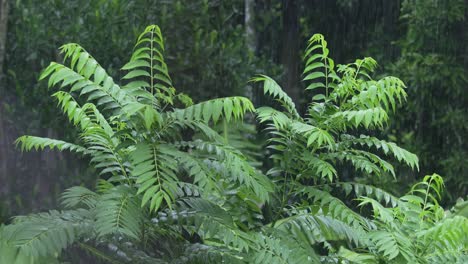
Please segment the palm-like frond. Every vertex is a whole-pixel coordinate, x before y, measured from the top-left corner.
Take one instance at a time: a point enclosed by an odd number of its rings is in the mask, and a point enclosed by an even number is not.
[[[339,182],[335,184],[339,189],[343,191],[348,195],[353,192],[355,197],[365,196],[374,198],[378,201],[387,205],[391,205],[393,207],[397,206],[399,202],[399,198],[395,196],[388,192],[374,186],[364,184],[360,183],[348,182]]]
[[[246,187],[252,190],[261,201],[269,201],[269,194],[272,190],[272,184],[268,178],[250,164],[246,159],[244,155],[237,150],[229,146],[197,140],[192,142],[182,143],[197,149],[217,156],[221,161],[219,169],[223,176],[233,180]]]
[[[74,208],[81,205],[85,205],[89,210],[95,207],[99,197],[98,194],[95,193],[86,188],[80,186],[76,186],[68,189],[61,195],[61,202],[64,207],[70,209]]]
[[[311,90],[319,88],[325,88],[328,96],[328,88],[332,87],[332,89],[336,85],[332,80],[339,80],[339,78],[336,74],[334,70],[334,62],[329,56],[329,50],[327,46],[327,42],[322,34],[314,34],[309,40],[305,55],[305,61],[306,59],[305,68],[303,73],[305,76],[304,81],[312,82],[307,86],[306,90]]]
[[[446,261],[453,261],[453,258],[458,259],[466,258],[467,252],[468,239],[466,235],[468,232],[468,220],[464,217],[457,216],[438,223],[434,226],[422,231],[418,233],[419,238],[418,241],[423,242],[421,246],[428,255],[427,255],[426,259],[431,260],[442,260],[446,257]],[[456,261],[452,262],[456,264]]]
[[[132,193],[132,189],[122,186],[110,190],[101,196],[96,204],[95,212],[96,210],[96,229],[99,235],[102,236],[110,234],[122,234],[135,239],[139,239],[141,234],[144,212],[140,208],[140,202],[138,196]]]
[[[309,245],[291,237],[288,233],[284,232],[282,237],[277,237],[261,234],[256,237],[256,249],[250,256],[248,263],[254,263],[258,264],[261,263],[284,264],[316,263],[320,263],[319,257]]]
[[[150,25],[138,37],[135,49],[129,62],[123,66],[122,70],[126,70],[130,71],[122,79],[132,81],[125,85],[126,90],[127,89],[143,88],[148,90],[152,96],[154,95],[165,103],[173,104],[173,97],[175,94],[175,90],[172,85],[172,81],[169,75],[167,65],[164,59],[164,40],[160,28],[156,25]]]
[[[296,107],[293,101],[274,80],[269,77],[264,75],[260,75],[260,76],[253,78],[252,81],[257,82],[263,82],[263,88],[264,94],[270,95],[271,96],[279,101],[292,116],[294,118],[300,118],[300,116],[296,109]]]
[[[105,117],[104,117],[93,103],[87,103],[82,106],[79,105],[70,93],[62,91],[58,91],[51,96],[55,97],[58,100],[62,110],[68,117],[70,122],[71,122],[75,125],[79,124],[82,131],[86,131],[86,129],[94,125],[99,126],[105,130],[107,134],[112,135],[114,133],[113,129],[109,124]]]
[[[0,238],[2,238],[2,241],[0,241],[0,256],[2,257],[2,261],[6,263],[15,264],[33,264],[38,262],[41,263],[48,263],[55,264],[60,262],[54,257],[46,256],[48,257],[34,257],[30,255],[25,254],[22,250],[14,245],[6,241],[6,238],[11,237],[13,231],[11,228],[0,226]]]
[[[284,231],[288,233],[302,243],[306,243],[312,245],[319,243],[330,241],[347,241],[357,246],[366,244],[364,238],[363,233],[353,228],[345,223],[331,217],[319,215],[314,215],[307,213],[300,213],[287,218],[281,219],[275,223],[275,228]]]
[[[172,160],[170,156],[162,154],[163,147],[146,143],[137,144],[135,151],[131,154],[134,167],[131,174],[136,178],[136,183],[139,184],[138,194],[143,193],[142,204],[143,205],[150,201],[150,210],[155,211],[159,209],[163,202],[170,207],[174,198],[174,193],[176,189],[177,177],[174,171],[174,160]]]
[[[362,146],[374,147],[382,150],[386,154],[392,154],[398,161],[402,161],[412,168],[416,168],[419,169],[419,162],[418,157],[414,154],[398,146],[392,142],[388,142],[375,138],[376,137],[360,136],[362,137],[352,140],[352,144],[358,144]]]
[[[261,107],[256,110],[257,114],[257,117],[260,123],[264,123],[268,121],[272,122],[275,128],[279,130],[291,124],[292,120],[286,115],[285,114],[270,107]]]
[[[80,235],[85,234],[90,228],[90,223],[84,218],[86,211],[49,211],[51,212],[27,216],[17,217],[14,224],[6,227],[3,233],[2,241],[18,249],[20,256],[29,256],[33,260],[43,257],[52,257],[57,255],[65,248],[74,242]]]
[[[173,118],[180,120],[186,119],[196,121],[202,120],[207,123],[212,120],[215,123],[222,117],[229,121],[232,119],[242,119],[245,113],[254,111],[254,107],[250,100],[244,97],[227,97],[225,98],[219,98],[210,100],[197,104],[188,107],[184,109],[177,109],[171,114]]]
[[[415,250],[414,246],[408,238],[404,235],[397,231],[393,232],[381,231],[374,231],[369,234],[370,238],[375,245],[378,252],[381,253],[384,258],[391,262],[396,261],[393,263],[400,263],[404,261],[407,263],[418,263],[416,256],[412,253],[416,251]]]
[[[39,150],[44,150],[45,148],[56,149],[62,151],[68,150],[74,152],[82,154],[87,154],[88,150],[84,147],[71,143],[60,140],[53,139],[40,137],[30,136],[22,136],[17,139],[15,143],[20,146],[22,151]]]
[[[307,199],[311,199],[313,204],[318,204],[320,209],[323,214],[339,220],[354,227],[358,229],[364,228],[367,230],[375,229],[375,225],[368,219],[360,215],[352,210],[347,206],[339,199],[332,196],[329,192],[320,190],[313,187],[308,186],[301,189],[300,192],[306,195]]]
[[[118,113],[122,107],[129,102],[128,97],[113,80],[91,55],[85,51],[82,47],[73,43],[62,46],[61,50],[65,53],[65,59],[70,58],[70,68],[61,64],[52,62],[44,71],[41,75],[39,79],[49,78],[49,88],[59,84],[61,88],[70,87],[68,92],[75,92],[82,96],[86,96],[88,101],[93,102],[99,107],[104,110],[112,111]]]

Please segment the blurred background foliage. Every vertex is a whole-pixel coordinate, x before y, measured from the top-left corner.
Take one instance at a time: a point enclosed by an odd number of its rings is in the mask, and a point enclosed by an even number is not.
[[[467,69],[468,57],[467,0],[406,0],[402,1],[368,0],[234,0],[230,1],[210,0],[179,1],[175,0],[102,0],[88,1],[42,0],[1,0],[5,29],[0,80],[0,223],[11,215],[51,208],[58,195],[64,188],[81,183],[94,185],[93,171],[87,171],[85,163],[70,155],[49,152],[23,154],[14,148],[13,142],[19,135],[26,134],[65,138],[73,136],[64,121],[55,118],[55,104],[47,94],[46,84],[37,81],[38,75],[49,61],[61,59],[57,48],[67,42],[77,42],[87,49],[115,79],[120,79],[122,72],[114,70],[120,68],[131,53],[137,34],[150,24],[159,24],[166,39],[166,58],[177,89],[192,96],[196,100],[232,95],[248,95],[258,104],[260,96],[250,91],[248,80],[256,74],[261,73],[276,77],[299,106],[306,101],[300,77],[304,44],[313,33],[323,33],[327,39],[336,63],[348,63],[352,58],[368,56],[375,58],[379,63],[378,74],[399,76],[408,86],[408,103],[398,113],[385,135],[418,155],[421,160],[421,171],[417,173],[400,170],[397,180],[365,179],[399,194],[423,175],[435,172],[445,176],[447,188],[445,202],[450,205],[459,197],[466,196],[468,180],[466,135],[468,135]]]

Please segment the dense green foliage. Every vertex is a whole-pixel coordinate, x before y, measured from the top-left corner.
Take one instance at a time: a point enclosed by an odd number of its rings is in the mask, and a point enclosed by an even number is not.
[[[417,156],[393,143],[378,138],[378,132],[386,127],[392,112],[406,99],[405,85],[397,77],[371,78],[377,62],[367,57],[346,65],[335,65],[323,36],[318,33],[310,38],[305,54],[304,81],[307,85],[306,92],[313,91],[315,95],[308,104],[306,114],[298,112],[293,101],[273,79],[265,75],[254,77],[251,81],[277,102],[274,106],[263,106],[256,109],[248,98],[238,96],[213,99],[194,104],[189,97],[176,91],[165,60],[165,42],[158,26],[148,26],[138,38],[131,59],[121,68],[125,73],[118,84],[81,45],[73,43],[62,46],[63,63],[52,62],[41,74],[41,79],[47,80],[60,109],[79,134],[72,142],[32,136],[21,136],[16,143],[24,150],[51,148],[83,155],[95,170],[96,188],[91,190],[79,185],[68,189],[61,196],[62,210],[16,217],[12,224],[0,227],[0,256],[9,263],[57,263],[74,257],[73,250],[91,255],[93,262],[118,263],[345,263],[460,263],[467,261],[468,233],[468,219],[462,215],[463,203],[447,215],[439,204],[444,184],[439,175],[426,176],[402,197],[397,197],[380,188],[360,183],[365,180],[397,177],[397,172],[391,162],[397,162],[414,169],[420,169]],[[231,134],[249,131],[238,122],[248,115],[255,115],[266,134],[269,163],[261,167],[250,150],[253,146],[246,137]],[[236,121],[240,130],[228,130],[228,123]]]
[[[467,62],[468,50],[466,46],[466,2],[461,0],[429,1],[407,0],[402,7],[402,20],[406,23],[407,33],[400,39],[401,55],[389,69],[405,80],[411,88],[409,92],[410,102],[405,108],[395,124],[397,135],[404,144],[418,151],[425,172],[432,171],[438,171],[444,174],[448,191],[445,195],[452,201],[468,193],[468,178],[466,174],[468,170],[468,146],[462,135],[468,135],[467,107],[468,103],[467,84]]]
[[[278,66],[270,63],[265,71],[265,60],[247,51],[244,39],[242,0],[230,1],[160,1],[130,0],[100,1],[79,0],[71,2],[64,0],[47,0],[40,3],[31,0],[19,1],[10,1],[10,11],[5,59],[5,76],[0,83],[0,102],[7,130],[0,132],[0,146],[8,150],[6,163],[5,171],[0,172],[0,180],[5,184],[0,188],[1,198],[4,203],[0,204],[0,219],[7,221],[13,214],[54,207],[54,202],[63,189],[82,182],[89,186],[93,185],[92,172],[85,171],[86,162],[79,163],[70,155],[47,152],[21,154],[14,150],[13,140],[24,133],[71,140],[77,135],[63,117],[56,115],[55,103],[48,95],[45,82],[37,82],[38,74],[50,61],[61,61],[62,55],[56,50],[59,45],[70,42],[78,43],[94,55],[109,75],[116,79],[122,78],[126,72],[119,69],[132,53],[134,41],[147,24],[157,22],[166,33],[167,43],[165,48],[171,56],[166,57],[166,62],[177,77],[173,84],[180,92],[189,93],[196,100],[245,94],[245,87],[249,77],[258,72],[275,73]],[[69,170],[77,172],[70,181]],[[13,174],[17,177],[8,177]]]

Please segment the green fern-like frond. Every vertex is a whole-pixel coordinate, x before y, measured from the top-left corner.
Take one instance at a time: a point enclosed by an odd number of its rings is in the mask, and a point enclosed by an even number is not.
[[[124,162],[123,158],[117,150],[118,140],[110,135],[102,128],[97,126],[94,126],[87,129],[82,135],[83,140],[86,144],[92,156],[91,163],[100,170],[100,175],[107,174],[114,176],[113,180],[118,181],[122,181],[124,180],[129,181],[128,171],[129,171],[128,165]]]
[[[292,131],[299,133],[307,138],[307,147],[312,145],[316,148],[327,147],[334,150],[335,144],[335,140],[331,134],[327,131],[318,127],[313,126],[305,123],[299,122],[294,122],[292,125]]]
[[[331,117],[334,118],[343,118],[347,121],[352,123],[356,128],[360,126],[364,126],[365,128],[369,128],[369,126],[379,127],[383,127],[388,120],[388,116],[386,112],[383,108],[379,107],[369,108],[361,110],[347,110],[338,112]]]
[[[3,241],[19,249],[21,255],[31,256],[34,259],[42,257],[50,257],[55,256],[74,242],[82,234],[86,233],[90,228],[89,223],[83,217],[83,212],[79,211],[66,211],[62,212],[54,211],[47,213],[42,213],[34,215],[24,216],[16,218],[14,224],[7,227],[10,231],[10,236],[2,237]]]
[[[315,171],[316,175],[318,175],[323,179],[328,179],[329,182],[332,182],[335,177],[337,177],[337,171],[333,165],[324,159],[315,157],[311,155],[308,155],[305,157],[309,163],[311,168]]]
[[[62,46],[62,50],[71,58],[70,67],[65,66],[61,64],[52,62],[44,71],[41,75],[40,79],[49,77],[49,88],[59,84],[61,88],[69,87],[69,92],[76,92],[81,96],[86,96],[88,101],[95,102],[96,106],[108,111],[117,112],[130,101],[129,97],[113,80],[89,53],[86,52],[82,47],[73,43]]]
[[[312,245],[328,241],[349,241],[357,246],[366,244],[363,238],[363,234],[359,231],[340,221],[331,217],[319,215],[314,215],[306,213],[301,213],[287,218],[281,219],[275,223],[275,228],[282,230],[297,238],[302,243],[306,243]]]
[[[286,115],[285,114],[270,107],[261,107],[256,109],[257,117],[260,123],[263,123],[267,121],[271,121],[273,124],[275,128],[279,130],[284,128],[292,123],[292,120]]]
[[[442,259],[446,256],[459,258],[466,254],[468,247],[468,239],[466,235],[468,232],[468,218],[457,216],[438,223],[434,226],[417,234],[419,237],[418,241],[422,242],[424,250],[428,253],[427,258],[430,259]]]
[[[187,143],[183,143],[183,145],[187,145],[197,149],[203,151],[216,155],[222,162],[220,165],[226,168],[220,172],[226,177],[227,177],[252,190],[261,201],[269,201],[269,193],[273,190],[271,181],[264,175],[253,167],[246,159],[244,155],[232,147],[220,144],[197,140]]]
[[[395,111],[397,103],[401,103],[402,101],[406,99],[407,95],[405,90],[406,86],[401,80],[395,77],[388,76],[381,79],[377,81],[371,80],[363,82],[360,82],[356,92],[356,94],[352,95],[348,101],[348,103],[356,105],[371,107],[381,107],[387,111]]]
[[[452,218],[444,216],[444,212],[438,204],[438,199],[443,187],[443,180],[438,174],[426,176],[421,182],[414,185],[410,192],[398,199],[397,205],[393,208],[386,208],[377,201],[367,197],[360,198],[362,205],[371,204],[379,229],[372,231],[368,235],[373,245],[368,248],[377,255],[381,255],[388,263],[437,263],[437,261],[446,261],[450,263],[455,263],[465,257],[468,241],[465,236],[468,226],[467,218],[456,216]]]
[[[122,186],[110,190],[101,196],[97,202],[95,210],[96,212],[96,218],[95,227],[99,235],[102,236],[110,234],[124,234],[135,239],[139,239],[141,234],[141,227],[143,219],[143,212],[140,208],[140,199],[132,193],[131,189]]]
[[[347,196],[353,191],[355,197],[359,197],[363,196],[372,197],[376,199],[377,201],[382,202],[393,207],[397,206],[399,202],[399,198],[395,196],[388,192],[374,186],[359,183],[349,182],[340,182],[335,184],[340,190],[344,191]]]
[[[134,168],[133,168],[132,173],[133,177],[136,177],[136,183],[139,184],[138,194],[143,193],[142,206],[149,202],[150,202],[150,211],[158,211],[163,202],[170,208],[174,197],[174,193],[176,189],[177,177],[173,169],[175,160],[170,156],[162,154],[163,146],[157,146],[153,144],[145,143],[139,143],[131,155]],[[171,166],[168,164],[174,164]]]
[[[419,263],[416,256],[414,255],[415,249],[410,239],[409,239],[404,235],[397,231],[393,232],[381,231],[374,231],[369,234],[370,238],[374,244],[378,252],[380,252],[384,258],[388,261],[396,261],[392,263]]]
[[[80,186],[76,186],[68,189],[61,195],[61,202],[63,206],[68,209],[71,209],[78,206],[85,205],[89,209],[94,208],[98,200],[99,196],[95,193],[86,188]]]
[[[123,66],[123,70],[130,71],[122,78],[125,80],[132,80],[124,86],[128,89],[142,88],[148,90],[153,95],[164,103],[173,104],[173,98],[175,94],[175,90],[173,87],[171,77],[169,76],[167,64],[165,63],[164,56],[164,40],[160,28],[156,25],[150,25],[140,35],[137,40],[132,56],[129,62]]]
[[[435,205],[438,205],[438,200],[442,198],[441,194],[443,190],[444,184],[443,179],[440,175],[436,174],[431,174],[433,175],[428,175],[423,178],[423,180],[419,182],[414,185],[409,193],[411,194],[420,195],[424,196],[425,203],[431,202]],[[424,204],[423,206],[425,207],[428,205]]]
[[[87,103],[80,107],[76,101],[71,94],[63,91],[59,91],[51,95],[58,100],[62,110],[68,117],[70,122],[71,122],[75,125],[79,124],[82,131],[84,131],[88,128],[93,125],[97,125],[102,127],[109,135],[113,135],[113,130],[104,116],[100,112],[95,105],[91,103]]]
[[[256,247],[249,255],[249,263],[254,263],[258,264],[262,263],[283,264],[318,263],[321,263],[318,256],[311,247],[291,237],[285,232],[277,233],[285,235],[283,237],[278,237],[260,234],[255,237]]]
[[[61,151],[68,150],[72,152],[76,152],[82,154],[88,154],[88,150],[81,146],[71,143],[60,140],[53,139],[33,136],[22,136],[17,139],[15,143],[20,146],[22,151],[39,150],[44,150],[45,148],[56,149]]]
[[[269,77],[264,75],[259,76],[252,79],[253,82],[263,82],[263,90],[265,95],[270,95],[281,103],[292,117],[296,119],[301,117],[300,116],[298,112],[295,105],[291,98],[289,97],[275,81]]]
[[[329,192],[320,190],[314,187],[306,186],[299,190],[301,194],[302,193],[306,195],[307,199],[310,199],[313,204],[318,204],[323,214],[339,220],[357,228],[364,228],[367,230],[375,229],[375,225],[369,220],[355,212],[346,205],[340,200],[329,193]]]
[[[352,264],[378,264],[378,260],[377,259],[374,255],[366,253],[358,253],[347,249],[343,247],[341,247],[338,252],[338,256],[343,259],[348,261]]]
[[[332,81],[339,79],[339,78],[334,71],[334,62],[329,56],[329,50],[327,46],[327,42],[322,34],[314,34],[310,39],[306,50],[305,57],[306,62],[305,67],[303,74],[305,74],[304,81],[312,82],[307,86],[306,90],[311,90],[319,88],[324,88],[328,91],[328,87],[334,88],[334,82]]]
[[[359,207],[360,206],[370,205],[372,207],[373,215],[374,213],[374,218],[377,219],[382,222],[387,224],[391,224],[395,221],[395,216],[393,210],[385,207],[380,203],[376,200],[368,197],[362,197],[357,199],[360,201]]]
[[[225,98],[221,98],[205,101],[201,103],[190,106],[184,109],[177,109],[172,113],[171,113],[173,117],[179,120],[185,119],[198,121],[202,120],[207,123],[212,120],[215,123],[222,117],[228,121],[236,119],[242,119],[244,115],[248,112],[253,112],[254,108],[250,100],[244,97],[227,97]]]
[[[25,264],[44,263],[57,264],[60,262],[56,258],[52,256],[40,257],[39,256],[35,257],[34,256],[25,254],[24,251],[17,247],[17,246],[6,241],[7,238],[11,238],[14,234],[15,230],[10,227],[0,226],[0,238],[3,238],[0,242],[0,254],[2,262],[12,264]]]
[[[361,138],[354,139],[352,143],[362,145],[360,146],[374,147],[379,150],[381,150],[386,154],[392,154],[398,161],[402,161],[412,168],[417,168],[419,171],[419,161],[418,157],[414,154],[400,147],[392,142],[387,142],[383,140],[378,139],[374,137],[364,136],[359,137]]]
[[[201,160],[191,153],[184,152],[179,150],[175,148],[166,147],[163,152],[166,155],[170,157],[175,161],[177,161],[177,165],[184,169],[187,174],[193,178],[193,183],[201,189],[207,192],[212,191],[215,187],[215,178],[214,171]]]
[[[348,162],[353,165],[353,166],[356,171],[360,171],[365,173],[369,175],[376,175],[380,176],[383,169],[388,171],[391,165],[387,165],[388,163],[379,159],[380,158],[372,159],[376,157],[371,156],[367,153],[363,154],[358,152],[360,154],[355,154],[355,151],[351,150],[345,151],[327,154],[327,157],[343,162],[344,161]],[[381,168],[381,163],[385,165]]]
[[[186,224],[192,225],[194,229],[193,230],[211,244],[216,245],[222,245],[234,247],[239,251],[249,250],[254,239],[247,233],[239,229],[231,216],[226,209],[207,200],[198,198],[187,198],[179,201],[179,206],[192,209],[197,213],[193,219],[186,219]]]

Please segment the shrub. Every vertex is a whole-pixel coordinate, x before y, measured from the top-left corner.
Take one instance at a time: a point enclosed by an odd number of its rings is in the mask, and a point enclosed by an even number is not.
[[[63,257],[62,249],[77,247],[105,263],[319,263],[439,263],[446,260],[461,261],[466,254],[467,219],[461,216],[446,217],[437,201],[444,183],[438,175],[428,176],[405,196],[398,198],[379,188],[351,181],[354,177],[339,177],[351,168],[359,175],[367,177],[397,177],[393,167],[383,156],[388,156],[413,168],[418,168],[418,157],[392,143],[363,132],[383,129],[392,110],[406,97],[404,84],[396,77],[387,77],[374,81],[370,76],[377,63],[372,58],[366,58],[347,65],[334,65],[323,36],[316,34],[310,39],[306,54],[305,82],[310,82],[306,90],[317,92],[302,117],[292,101],[274,80],[266,76],[257,76],[252,81],[262,83],[264,93],[273,97],[280,103],[281,110],[266,106],[255,109],[250,101],[243,97],[226,97],[193,104],[188,96],[175,92],[164,58],[164,41],[158,26],[150,26],[139,36],[132,58],[122,69],[128,71],[120,87],[80,45],[72,44],[63,45],[64,64],[52,63],[43,71],[41,79],[48,78],[49,87],[60,87],[54,94],[62,111],[81,133],[75,143],[31,136],[20,137],[17,142],[23,150],[50,148],[72,151],[87,158],[97,174],[97,185],[94,191],[81,186],[72,187],[62,194],[63,210],[18,217],[11,224],[0,228],[0,253],[10,263],[52,263]],[[256,166],[253,159],[232,145],[243,146],[238,140],[230,145],[226,124],[254,111],[269,135],[268,144],[272,166],[265,175]],[[349,196],[355,196],[362,206],[372,205],[359,214]],[[221,121],[225,124],[222,136],[212,126]]]

